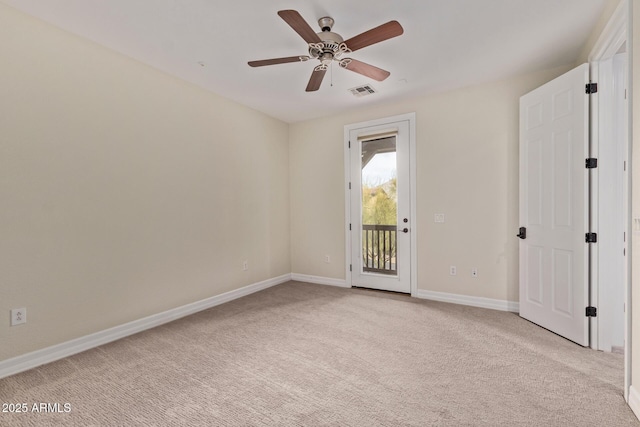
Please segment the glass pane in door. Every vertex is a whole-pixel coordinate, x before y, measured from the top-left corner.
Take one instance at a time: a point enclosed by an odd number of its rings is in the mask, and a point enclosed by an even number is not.
[[[396,136],[361,141],[362,161],[361,165],[362,199],[362,240],[363,272],[390,275],[397,275],[397,188]]]

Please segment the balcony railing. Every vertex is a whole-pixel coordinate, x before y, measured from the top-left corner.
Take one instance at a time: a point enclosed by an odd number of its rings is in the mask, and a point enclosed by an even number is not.
[[[373,272],[382,274],[397,275],[396,255],[397,241],[397,225],[363,225],[363,268],[364,272]]]

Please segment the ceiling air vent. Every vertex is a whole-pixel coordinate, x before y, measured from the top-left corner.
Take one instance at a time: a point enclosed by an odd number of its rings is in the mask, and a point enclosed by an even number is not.
[[[364,86],[360,86],[349,89],[349,90],[354,96],[359,97],[366,96],[377,92],[376,91],[371,85],[362,85]]]

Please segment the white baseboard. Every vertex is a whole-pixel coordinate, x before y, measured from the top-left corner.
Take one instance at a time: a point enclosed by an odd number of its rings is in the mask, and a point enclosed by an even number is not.
[[[422,290],[418,289],[416,293],[411,295],[419,298],[458,304],[478,307],[511,312],[519,312],[519,303],[510,301],[493,299],[480,297],[475,297],[431,291]],[[291,273],[291,280],[309,283],[342,287],[346,288],[350,288],[345,279],[338,279],[316,276],[295,273]]]
[[[0,362],[0,379],[48,363],[76,354],[166,323],[242,297],[291,280],[291,274],[286,274],[281,276],[256,283],[212,297],[166,311],[82,337],[9,359]]]
[[[350,288],[345,279],[337,279],[318,276],[308,275],[295,273],[291,273],[291,280],[317,284],[335,286],[339,287]]]
[[[439,292],[423,290],[418,289],[415,295],[418,298],[438,301],[458,304],[511,312],[519,312],[519,303],[511,301],[469,296]]]
[[[640,418],[640,391],[632,385],[629,389],[629,399],[628,403],[634,413],[639,420]]]

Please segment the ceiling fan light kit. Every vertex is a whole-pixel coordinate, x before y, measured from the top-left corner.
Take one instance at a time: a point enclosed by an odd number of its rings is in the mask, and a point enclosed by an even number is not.
[[[403,27],[396,21],[391,21],[349,39],[345,41],[340,35],[331,31],[335,22],[332,17],[323,17],[317,20],[322,32],[316,33],[296,10],[282,10],[277,13],[289,25],[307,42],[309,56],[296,56],[254,61],[248,63],[251,67],[256,67],[293,62],[304,62],[315,58],[321,63],[314,68],[306,90],[307,92],[318,91],[329,65],[336,61],[340,67],[379,81],[383,81],[391,74],[387,71],[346,56],[355,51],[379,42],[398,36],[403,33]]]

